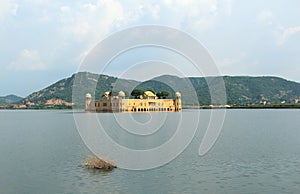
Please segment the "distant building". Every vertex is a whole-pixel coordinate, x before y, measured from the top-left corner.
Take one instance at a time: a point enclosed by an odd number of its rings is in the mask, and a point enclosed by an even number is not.
[[[29,102],[25,102],[26,106],[29,107],[34,106],[36,104],[33,102],[27,101]]]
[[[45,105],[61,105],[65,102],[63,100],[59,99],[49,99],[45,101]]]
[[[90,93],[86,93],[86,100],[85,109],[86,111],[107,112],[152,112],[156,111],[161,112],[182,112],[181,99],[181,94],[178,92],[175,93],[175,99],[158,99],[156,95],[153,92],[149,91],[144,92],[144,95],[140,96],[140,99],[126,99],[125,93],[122,91],[120,91],[117,96],[110,96],[110,92],[105,92],[101,100],[92,100],[92,97]]]
[[[267,104],[267,101],[260,101],[260,104],[265,105]]]
[[[16,104],[12,105],[12,108],[15,109],[23,109],[27,108],[27,106],[23,104]]]
[[[45,101],[45,105],[48,106],[59,105],[72,106],[75,104],[68,102],[64,101],[66,100],[58,99],[49,99]]]

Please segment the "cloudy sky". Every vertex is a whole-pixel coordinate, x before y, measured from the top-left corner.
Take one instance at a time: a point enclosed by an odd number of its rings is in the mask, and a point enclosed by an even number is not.
[[[11,94],[26,96],[49,85],[62,78],[68,77],[77,71],[81,62],[89,51],[102,40],[115,32],[134,26],[153,24],[164,25],[184,31],[196,38],[206,47],[215,61],[221,73],[225,75],[273,75],[300,82],[300,0],[288,0],[264,1],[258,0],[248,1],[226,0],[196,0],[174,1],[170,0],[154,1],[141,1],[133,0],[129,1],[107,0],[58,1],[42,0],[0,0],[0,7],[0,96]]]

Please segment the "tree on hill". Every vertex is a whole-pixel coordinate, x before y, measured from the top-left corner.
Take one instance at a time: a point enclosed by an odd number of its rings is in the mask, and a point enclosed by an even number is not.
[[[167,91],[161,91],[156,94],[158,98],[163,99],[164,99],[169,96],[169,92]]]
[[[139,89],[135,89],[131,92],[131,96],[133,96],[137,99],[139,96],[144,94],[144,91]]]

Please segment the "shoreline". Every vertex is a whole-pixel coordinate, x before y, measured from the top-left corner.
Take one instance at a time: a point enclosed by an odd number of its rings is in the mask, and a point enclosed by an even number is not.
[[[183,106],[183,109],[300,109],[300,104],[275,104],[265,105],[255,104],[253,105],[239,105],[215,106]]]
[[[239,106],[239,105],[227,107],[221,106],[185,106],[181,108],[184,110],[188,110],[209,109],[300,109],[300,104],[298,105],[282,105],[262,106],[256,106],[258,105],[252,106]],[[9,107],[5,108],[0,108],[0,110],[84,110],[84,108],[71,108],[73,107],[63,108],[62,107],[56,108],[53,107],[49,108],[35,108],[37,107],[32,108],[26,107],[28,108],[12,108]],[[161,112],[163,112],[162,110]]]

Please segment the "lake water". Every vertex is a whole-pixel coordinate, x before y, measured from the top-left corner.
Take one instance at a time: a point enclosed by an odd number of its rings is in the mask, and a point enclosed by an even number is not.
[[[0,111],[0,193],[300,193],[300,110],[227,110],[224,125],[218,140],[210,152],[203,156],[198,155],[199,146],[209,119],[210,110],[186,110],[181,114],[192,115],[201,113],[199,128],[190,145],[175,159],[163,166],[149,170],[136,171],[117,168],[109,172],[85,169],[78,166],[85,161],[86,156],[92,155],[83,142],[76,127],[72,111]],[[142,122],[147,120],[148,114],[134,116]],[[129,146],[136,146],[124,138],[119,143]],[[167,118],[175,121],[178,115],[172,112]],[[110,119],[112,114],[99,114],[98,117]],[[163,141],[170,136],[166,132],[161,135]],[[149,141],[143,148],[142,142],[136,142],[142,149],[147,148]],[[160,142],[155,139],[150,140],[157,146]],[[75,114],[87,114],[79,112]]]

